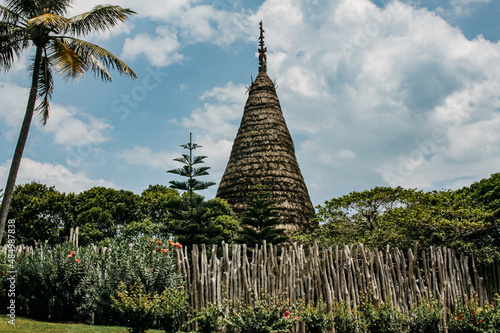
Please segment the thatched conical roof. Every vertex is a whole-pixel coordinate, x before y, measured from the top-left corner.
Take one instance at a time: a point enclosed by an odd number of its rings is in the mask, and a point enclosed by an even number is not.
[[[260,71],[250,88],[241,123],[233,145],[229,161],[217,192],[217,196],[226,200],[233,208],[236,213],[240,214],[244,211],[248,193],[254,185],[260,184],[265,185],[273,194],[272,199],[276,201],[276,207],[280,213],[280,218],[285,228],[290,229],[304,229],[310,226],[310,220],[315,214],[308,192],[295,155],[295,150],[293,142],[284,119],[274,84],[265,72],[266,64],[261,62]]]

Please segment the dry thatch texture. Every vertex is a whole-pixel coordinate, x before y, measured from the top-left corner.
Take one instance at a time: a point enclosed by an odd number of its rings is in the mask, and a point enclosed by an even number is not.
[[[284,228],[293,230],[304,229],[310,226],[310,218],[314,217],[315,212],[296,158],[294,145],[284,119],[274,85],[265,72],[260,72],[251,87],[238,133],[233,144],[231,155],[217,193],[218,197],[227,200],[237,214],[241,214],[245,208],[245,202],[252,186],[259,184],[266,185],[268,190],[273,191],[273,196]]]

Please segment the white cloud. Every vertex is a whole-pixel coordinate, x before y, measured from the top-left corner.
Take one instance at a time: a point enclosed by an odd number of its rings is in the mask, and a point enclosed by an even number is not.
[[[112,130],[112,126],[104,121],[82,112],[71,106],[67,107],[52,103],[51,108],[50,117],[46,124],[42,129],[42,131],[54,134],[54,143],[64,146],[67,150],[73,147],[78,147],[98,144],[109,141],[109,134]]]
[[[451,0],[450,3],[456,15],[462,16],[467,15],[471,12],[473,7],[480,4],[486,4],[491,2],[491,0]]]
[[[109,134],[113,127],[101,119],[99,119],[91,116],[71,106],[66,107],[55,103],[51,103],[50,115],[47,124],[41,128],[42,132],[53,134],[54,143],[64,146],[67,149],[80,146],[98,144],[109,140]],[[4,131],[3,135],[7,140],[12,141],[16,140],[23,120],[27,101],[27,97],[29,90],[7,82],[0,82],[0,100],[2,100],[0,107],[0,117],[4,125]],[[39,123],[38,115],[34,115],[32,122],[32,126]]]
[[[0,103],[0,118],[3,125],[0,125],[3,132],[2,136],[8,140],[13,141],[16,139],[24,117],[29,90],[7,82],[0,82],[0,99],[3,103]]]
[[[175,168],[175,162],[171,161],[175,158],[179,157],[179,153],[173,153],[165,151],[153,152],[150,148],[146,147],[135,146],[133,149],[123,151],[116,154],[117,157],[120,158],[125,159],[128,164],[133,165],[141,165],[150,167],[156,169],[164,169]]]
[[[172,120],[176,123],[180,124],[184,127],[192,129],[196,128],[201,135],[208,135],[214,140],[223,139],[223,141],[232,140],[236,134],[238,124],[241,118],[246,97],[246,88],[243,84],[235,85],[230,81],[225,87],[216,87],[203,93],[200,100],[204,101],[203,108],[193,110],[189,118],[184,118],[180,121]]]
[[[139,34],[132,38],[126,38],[123,49],[122,58],[125,60],[134,59],[141,54],[145,56],[152,65],[159,66],[167,66],[175,62],[182,60],[183,56],[177,52],[180,48],[180,44],[177,38],[177,32],[166,26],[160,26],[156,28],[157,36],[153,37],[148,34]]]
[[[117,187],[114,183],[101,179],[91,179],[83,172],[74,173],[63,166],[59,164],[55,165],[50,163],[37,162],[28,158],[23,158],[21,164],[16,183],[21,184],[29,183],[35,181],[51,186],[55,186],[57,190],[68,193],[70,192],[74,192],[78,193],[93,187],[98,186],[117,188]],[[0,164],[0,179],[3,185],[6,181],[7,177],[10,168],[11,160],[8,160],[6,163]]]

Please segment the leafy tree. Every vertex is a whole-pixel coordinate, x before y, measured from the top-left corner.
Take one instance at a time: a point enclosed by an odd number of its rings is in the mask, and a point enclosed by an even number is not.
[[[353,192],[348,195],[333,199],[318,207],[318,220],[324,222],[318,229],[311,234],[298,236],[297,239],[306,242],[316,241],[326,246],[361,243],[371,247],[381,247],[389,245],[403,249],[411,248],[416,241],[422,247],[434,246],[446,246],[467,254],[475,254],[481,262],[490,262],[500,257],[500,250],[495,233],[495,225],[492,218],[493,212],[480,205],[475,205],[466,189],[455,191],[450,190],[427,192],[397,188],[377,187],[363,192]]]
[[[65,223],[73,220],[74,216],[74,211],[68,196],[63,193],[58,192],[54,187],[49,187],[39,183],[33,182],[28,184],[16,186],[11,203],[8,218],[16,220],[16,241],[20,244],[32,245],[36,242],[45,241],[52,243],[62,242],[64,236],[63,232]]]
[[[104,31],[126,20],[129,15],[135,14],[132,10],[110,5],[98,6],[86,13],[69,18],[65,17],[71,6],[72,0],[31,1],[20,0],[7,0],[4,5],[0,5],[0,70],[10,70],[16,58],[22,55],[23,51],[32,46],[35,46],[35,54],[31,70],[32,81],[25,114],[8,177],[4,196],[0,210],[0,242],[1,242],[19,168],[34,112],[37,99],[42,99],[36,109],[41,114],[43,125],[47,122],[49,115],[49,100],[53,92],[53,84],[52,67],[65,79],[78,78],[89,70],[105,81],[111,81],[112,79],[106,68],[113,68],[130,77],[135,78],[136,74],[122,61],[107,50],[78,38],[94,32]]]
[[[79,226],[80,232],[80,243],[83,245],[92,242],[96,243],[104,240],[107,238],[115,238],[121,233],[122,229],[133,222],[141,222],[143,218],[141,207],[140,197],[131,191],[119,190],[101,187],[95,187],[79,194],[77,200],[77,215],[74,225],[67,225],[66,228]]]
[[[249,192],[246,210],[243,213],[241,221],[242,228],[238,233],[240,237],[237,242],[253,247],[260,244],[264,241],[268,244],[278,244],[290,240],[285,234],[285,229],[277,228],[281,223],[279,217],[279,213],[274,206],[275,202],[271,198],[272,193],[266,190],[266,186],[262,185],[257,185],[252,187],[253,192]]]
[[[338,198],[334,198],[326,202],[324,206],[318,206],[318,212],[317,217],[320,222],[327,222],[321,225],[317,231],[311,234],[300,237],[303,240],[309,239],[321,242],[325,245],[361,243],[370,244],[378,244],[382,245],[385,242],[395,242],[394,240],[399,238],[396,230],[390,221],[387,221],[384,216],[394,210],[408,207],[414,203],[419,192],[410,189],[383,187],[377,187],[361,192],[353,192]]]
[[[225,200],[217,198],[211,200],[205,201],[203,196],[195,194],[191,197],[187,191],[180,198],[172,200],[169,205],[170,207],[169,212],[170,222],[167,226],[167,232],[173,234],[177,241],[184,245],[189,246],[196,244],[204,244],[209,247],[214,244],[219,244],[223,241],[230,241],[235,235],[238,229],[238,221],[233,211]]]
[[[176,174],[189,179],[185,181],[170,181],[171,188],[187,191],[192,199],[194,191],[206,189],[211,186],[215,185],[215,183],[196,180],[196,177],[207,175],[210,167],[206,166],[202,167],[194,167],[194,166],[205,162],[203,160],[208,156],[193,156],[193,150],[203,147],[192,142],[192,133],[190,133],[190,143],[180,146],[189,150],[189,155],[183,153],[182,157],[173,159],[185,165],[181,168],[166,171],[168,172]]]
[[[180,197],[179,193],[174,189],[161,185],[150,185],[147,189],[142,192],[141,197],[141,209],[144,216],[154,224],[166,224],[168,220],[168,216],[169,202],[174,199],[179,199]]]

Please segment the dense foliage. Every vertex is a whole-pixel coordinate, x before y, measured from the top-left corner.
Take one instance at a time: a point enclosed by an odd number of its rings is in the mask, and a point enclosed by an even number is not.
[[[416,241],[423,247],[436,246],[445,246],[467,254],[474,254],[481,263],[489,263],[500,259],[500,174],[495,174],[488,178],[456,191],[448,190],[426,192],[410,189],[383,187],[377,187],[361,192],[354,192],[328,201],[322,206],[318,206],[317,218],[321,223],[320,227],[311,234],[297,235],[296,239],[306,242],[319,242],[322,246],[327,246],[362,243],[370,247],[382,247],[388,245],[402,249],[411,248]]]
[[[119,323],[119,315],[111,306],[111,297],[122,282],[126,285],[133,285],[139,278],[146,293],[161,293],[167,288],[175,288],[182,285],[182,279],[176,269],[175,252],[181,245],[156,239],[140,238],[133,245],[126,242],[115,241],[107,248],[95,248],[91,246],[75,248],[69,243],[54,246],[43,245],[32,254],[21,254],[17,256],[15,269],[17,273],[16,290],[16,307],[18,316],[26,315],[33,318],[106,324]],[[5,272],[1,277],[1,301],[2,307],[7,302],[5,289],[7,285],[6,275],[7,253],[0,252],[0,259]]]
[[[144,236],[167,238],[171,236],[184,244],[203,243],[208,245],[228,242],[233,238],[238,226],[238,221],[229,205],[223,200],[218,198],[206,201],[203,197],[195,194],[191,197],[185,195],[181,196],[176,190],[160,185],[151,185],[139,195],[129,191],[100,187],[92,188],[79,194],[58,192],[55,188],[38,183],[30,183],[16,186],[8,217],[16,220],[16,240],[18,244],[32,245],[42,242],[53,244],[62,243],[69,234],[71,228],[79,227],[79,244],[84,246],[92,243],[105,245],[114,239],[133,240]]]
[[[250,247],[254,247],[266,241],[267,244],[279,244],[289,240],[285,233],[285,229],[277,227],[281,224],[278,212],[275,207],[275,201],[271,200],[272,193],[266,190],[266,186],[261,185],[252,186],[252,191],[249,192],[245,210],[241,219],[241,229],[238,233],[239,237],[237,240],[238,243],[245,244]]]

